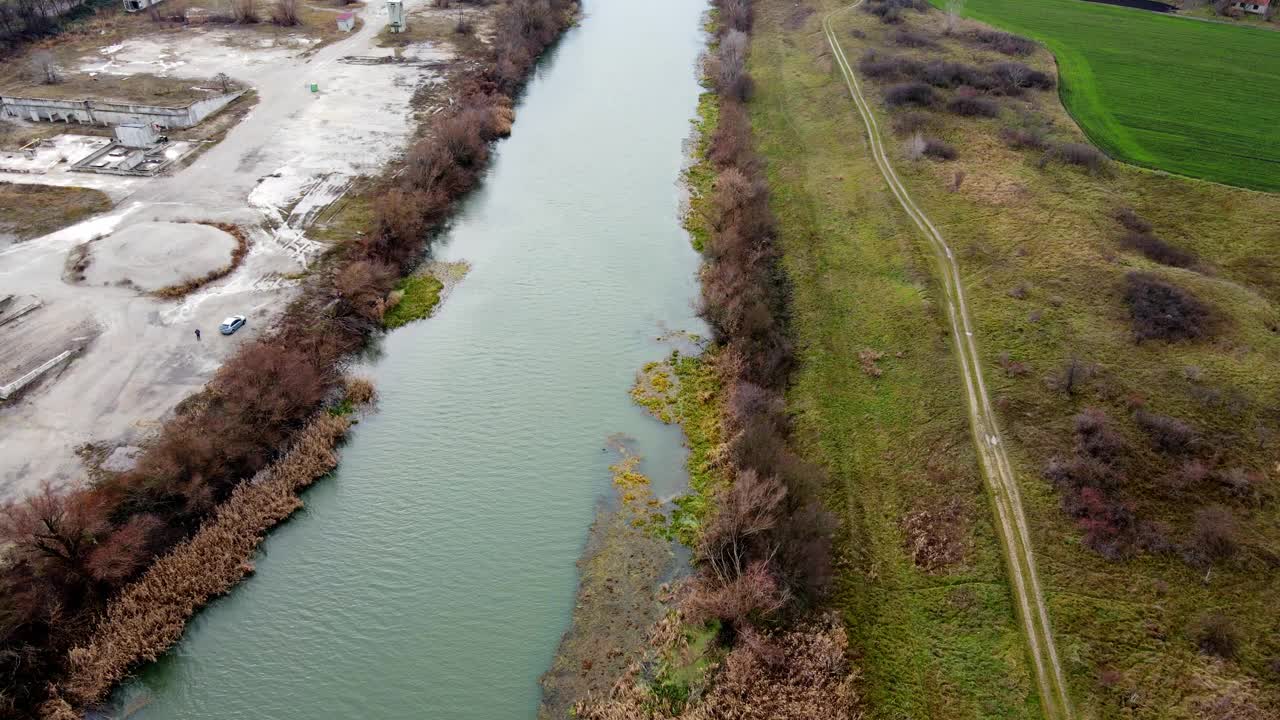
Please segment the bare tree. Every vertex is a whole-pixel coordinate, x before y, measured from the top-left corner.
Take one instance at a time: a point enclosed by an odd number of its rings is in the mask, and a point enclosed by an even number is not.
[[[34,53],[30,60],[30,68],[37,81],[46,84],[58,84],[62,79],[57,67],[53,54],[47,50],[41,50]]]
[[[916,133],[906,142],[904,150],[907,159],[912,160],[917,160],[923,157],[927,146],[927,141],[920,133]]]
[[[272,22],[277,25],[284,26],[295,26],[300,24],[297,0],[277,0],[272,9]]]
[[[964,9],[965,0],[947,0],[945,7],[944,32],[945,35],[950,35],[956,32],[959,26],[959,21]]]
[[[223,92],[230,92],[234,86],[234,82],[231,77],[224,73],[219,73],[212,78],[219,84]]]
[[[259,19],[256,3],[256,0],[231,0],[231,5],[232,17],[237,24],[250,24],[257,23]]]

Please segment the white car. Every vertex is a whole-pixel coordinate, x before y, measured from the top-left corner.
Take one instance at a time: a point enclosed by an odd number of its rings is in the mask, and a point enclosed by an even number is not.
[[[221,334],[226,335],[231,335],[246,324],[246,317],[242,315],[234,315],[226,318],[219,327]]]

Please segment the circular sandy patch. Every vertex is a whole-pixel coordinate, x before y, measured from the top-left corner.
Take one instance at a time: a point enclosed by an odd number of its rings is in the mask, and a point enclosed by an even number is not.
[[[195,223],[143,222],[125,227],[91,244],[90,249],[91,260],[85,274],[85,282],[94,285],[130,284],[145,292],[180,284],[188,280],[201,277],[229,265],[237,242],[233,236],[214,227]]]

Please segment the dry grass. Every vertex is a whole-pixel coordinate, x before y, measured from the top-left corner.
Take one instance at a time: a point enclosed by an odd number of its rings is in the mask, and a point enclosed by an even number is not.
[[[291,451],[252,480],[237,487],[229,499],[195,535],[155,563],[140,580],[128,587],[111,603],[86,644],[69,651],[69,674],[61,684],[62,696],[79,705],[96,702],[138,662],[153,661],[180,638],[188,618],[215,597],[225,593],[254,569],[250,560],[265,532],[303,506],[296,493],[335,467],[339,457],[333,448],[351,425],[349,418],[321,413],[303,430]],[[356,383],[363,393],[368,383]]]
[[[19,241],[39,237],[76,223],[88,217],[109,210],[113,204],[107,195],[99,191],[86,188],[0,183],[0,235],[11,234]]]
[[[213,270],[200,277],[192,278],[177,284],[161,288],[152,292],[153,296],[166,299],[175,299],[183,297],[208,284],[227,276],[241,264],[249,249],[249,240],[243,229],[236,225],[228,223],[210,223],[205,224],[223,231],[233,236],[237,242],[228,265]]]
[[[62,82],[55,84],[43,84],[29,77],[23,64],[6,62],[4,72],[0,76],[0,93],[19,96],[74,100],[92,99],[96,100],[139,103],[170,107],[181,107],[195,101],[220,94],[220,90],[207,92],[196,89],[197,83],[188,78],[164,77],[147,74],[137,74],[124,76],[102,73],[92,76],[86,73],[65,73]]]

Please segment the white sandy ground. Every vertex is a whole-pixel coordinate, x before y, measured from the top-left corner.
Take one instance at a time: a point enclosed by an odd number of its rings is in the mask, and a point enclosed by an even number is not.
[[[67,348],[84,348],[71,364],[0,408],[0,500],[29,492],[46,479],[61,483],[83,477],[83,468],[73,449],[84,442],[135,445],[183,398],[200,388],[235,348],[266,328],[291,297],[296,283],[283,277],[301,270],[319,248],[300,235],[320,210],[342,194],[356,175],[375,173],[404,147],[413,126],[409,101],[417,84],[436,80],[429,71],[411,64],[360,64],[343,58],[375,58],[395,54],[375,45],[375,35],[386,24],[384,7],[361,8],[365,23],[358,32],[319,49],[288,37],[245,44],[225,30],[191,29],[180,34],[133,39],[83,58],[82,67],[108,73],[142,72],[206,79],[221,71],[257,89],[259,104],[214,147],[172,176],[137,178],[59,172],[62,163],[46,174],[0,172],[0,180],[95,187],[120,202],[113,211],[43,237],[0,249],[0,294],[36,295],[45,303],[40,310],[0,329],[0,384],[10,381],[19,367],[32,367]],[[77,245],[143,224],[193,221],[236,223],[250,230],[250,252],[237,272],[178,301],[159,301],[124,286],[64,282],[66,256]],[[222,317],[247,314],[248,326],[225,338],[215,330]],[[420,61],[447,60],[447,56],[422,45],[405,53]],[[111,272],[140,281],[122,261]],[[136,230],[159,244],[167,241],[163,233],[150,233]],[[427,0],[409,0],[410,9],[425,8]],[[203,341],[195,341],[194,329],[203,329]],[[311,81],[319,84],[319,94],[308,91]]]
[[[229,264],[237,242],[233,236],[218,228],[196,223],[140,222],[122,228],[89,245],[90,264],[85,274],[84,283],[97,286],[114,285],[131,285],[143,291],[149,292],[204,276]]]

